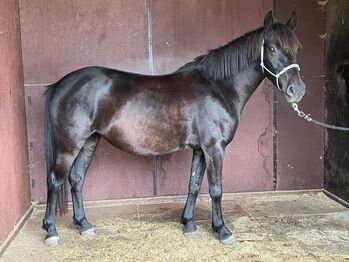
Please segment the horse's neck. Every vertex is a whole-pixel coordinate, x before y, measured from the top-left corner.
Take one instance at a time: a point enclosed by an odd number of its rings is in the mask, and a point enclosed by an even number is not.
[[[248,100],[252,95],[265,77],[260,67],[258,60],[250,64],[246,69],[241,71],[234,74],[232,81],[232,87],[235,93],[237,94],[238,98],[237,106],[240,113]]]
[[[246,53],[246,56],[240,55],[234,55],[233,59],[227,60],[228,68],[232,68],[228,63],[233,63],[237,65],[248,65],[244,68],[239,70],[238,66],[232,67],[236,70],[229,71],[231,70],[224,71],[232,73],[229,75],[225,75],[225,79],[218,81],[223,81],[223,85],[227,87],[227,89],[231,91],[231,95],[226,99],[233,99],[234,103],[233,107],[240,113],[249,99],[265,77],[260,65],[261,39],[263,32],[262,28],[250,33],[235,41],[217,50],[221,50],[220,54],[225,52],[230,53],[232,47],[239,48],[250,48],[250,50],[240,51]],[[226,64],[221,62],[216,64],[219,66],[226,66]],[[250,46],[245,42],[249,42],[257,46]],[[236,64],[236,59],[243,59],[237,63]],[[224,59],[225,56],[221,57],[218,55],[219,58]],[[243,38],[249,38],[247,41]],[[237,72],[233,71],[237,70]]]

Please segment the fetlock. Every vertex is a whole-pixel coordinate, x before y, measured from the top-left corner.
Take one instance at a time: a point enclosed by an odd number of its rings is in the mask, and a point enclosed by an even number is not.
[[[93,227],[87,220],[85,217],[83,218],[79,220],[78,220],[75,218],[73,218],[73,225],[77,228],[82,230],[83,231],[89,229]]]

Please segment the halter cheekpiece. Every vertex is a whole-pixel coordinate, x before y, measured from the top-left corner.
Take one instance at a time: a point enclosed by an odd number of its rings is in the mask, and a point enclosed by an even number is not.
[[[286,67],[279,72],[280,73],[275,74],[272,72],[265,66],[264,61],[264,39],[262,40],[261,51],[261,60],[260,65],[262,68],[263,74],[265,69],[268,73],[269,73],[276,78],[277,88],[282,91],[282,90],[279,85],[279,77],[283,74],[289,70],[293,68],[295,68],[299,71],[300,71],[300,67],[299,64],[291,64]]]

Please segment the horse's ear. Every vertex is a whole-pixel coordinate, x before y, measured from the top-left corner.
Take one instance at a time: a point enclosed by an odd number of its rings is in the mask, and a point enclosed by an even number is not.
[[[271,28],[274,23],[274,18],[272,12],[273,11],[269,11],[265,16],[264,21],[264,27],[266,31],[272,30],[271,29]]]
[[[290,30],[294,30],[295,26],[296,28],[297,21],[297,17],[296,12],[293,11],[291,16],[289,20],[287,21],[286,26],[290,28]]]

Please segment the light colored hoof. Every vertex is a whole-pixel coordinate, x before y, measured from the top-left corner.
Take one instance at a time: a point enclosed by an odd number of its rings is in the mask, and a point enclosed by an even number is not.
[[[93,228],[91,228],[80,232],[81,235],[84,236],[93,236],[97,233],[95,233],[95,229]]]
[[[196,231],[192,231],[194,232],[184,232],[185,237],[193,239],[197,239],[201,238],[201,234],[200,234]]]
[[[220,240],[222,244],[227,245],[231,245],[237,242],[237,240],[234,235],[232,235],[227,238],[223,240]]]
[[[47,246],[58,246],[60,244],[59,240],[59,236],[51,236],[53,237],[46,238],[45,241],[44,241]]]

